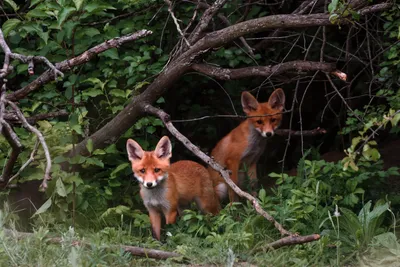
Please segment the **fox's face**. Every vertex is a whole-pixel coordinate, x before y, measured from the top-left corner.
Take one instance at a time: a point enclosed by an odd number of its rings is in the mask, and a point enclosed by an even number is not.
[[[279,114],[283,111],[285,102],[285,95],[282,89],[280,88],[274,91],[271,95],[268,101],[264,103],[260,103],[248,92],[243,92],[241,99],[243,110],[249,118],[248,118],[256,130],[264,137],[269,137],[273,136],[276,128],[278,128],[282,119],[282,114]],[[269,116],[264,116],[256,117],[260,115],[271,115]]]
[[[166,135],[160,139],[154,151],[144,151],[138,143],[131,139],[128,140],[126,146],[128,154],[129,159],[131,162],[133,173],[136,178],[144,187],[149,188],[154,188],[161,182],[168,177],[168,171],[170,164],[171,150],[172,148],[171,143],[168,137]]]

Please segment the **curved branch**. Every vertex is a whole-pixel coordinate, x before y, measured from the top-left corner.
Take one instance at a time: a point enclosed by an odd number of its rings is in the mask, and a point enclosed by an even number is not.
[[[41,189],[45,190],[46,188],[47,190],[47,181],[52,179],[51,178],[50,174],[51,168],[51,160],[50,153],[44,138],[41,132],[37,129],[28,123],[28,122],[16,104],[10,101],[6,101],[7,104],[13,108],[21,122],[24,127],[36,135],[39,141],[42,146],[46,159],[46,165],[45,172],[42,184],[41,185]]]
[[[146,36],[147,36],[153,33],[148,30],[141,30],[132,34],[121,37],[114,38],[110,40],[104,42],[84,52],[80,55],[71,59],[62,61],[62,62],[56,64],[56,68],[61,71],[65,71],[69,70],[73,67],[86,63],[97,55],[109,49],[121,46],[122,44],[133,41]],[[50,71],[46,71],[36,79],[32,82],[26,86],[6,96],[7,100],[16,101],[25,97],[25,96],[41,87],[42,85],[47,83],[54,79],[54,73]]]
[[[238,79],[257,76],[268,77],[286,72],[290,70],[307,71],[317,71],[330,72],[336,70],[336,67],[334,63],[330,63],[307,61],[292,61],[288,62],[282,63],[276,65],[264,66],[257,66],[234,69],[230,69],[222,68],[215,66],[207,64],[193,64],[191,69],[221,80],[229,80]]]

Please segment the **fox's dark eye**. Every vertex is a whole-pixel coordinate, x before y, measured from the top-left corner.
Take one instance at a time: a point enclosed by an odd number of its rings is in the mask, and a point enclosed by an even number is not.
[[[258,124],[262,124],[263,123],[262,120],[257,120],[256,123]]]
[[[273,123],[277,120],[275,118],[271,118],[270,122]]]
[[[141,173],[145,173],[145,169],[144,168],[140,170]]]
[[[161,170],[159,168],[155,168],[154,171],[155,172],[157,173]]]

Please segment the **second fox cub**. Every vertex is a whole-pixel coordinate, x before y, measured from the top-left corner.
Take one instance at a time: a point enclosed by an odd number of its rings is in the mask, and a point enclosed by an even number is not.
[[[280,124],[282,117],[281,113],[284,108],[285,100],[285,95],[283,90],[280,88],[274,91],[269,98],[268,102],[260,103],[248,92],[243,92],[241,98],[241,103],[244,111],[249,117],[222,139],[218,143],[212,151],[211,155],[215,160],[228,169],[232,171],[231,178],[236,185],[244,178],[239,176],[239,170],[245,164],[248,168],[248,176],[253,187],[257,182],[257,173],[256,164],[265,149],[266,143],[266,137],[274,136],[274,131]],[[223,179],[218,173],[209,167],[209,171],[215,187],[215,191],[221,200],[227,196],[228,188]],[[229,188],[229,198],[231,203],[238,198],[236,194]]]
[[[215,214],[219,213],[219,202],[214,190],[213,185],[208,172],[203,166],[195,162],[187,160],[179,161],[170,165],[171,150],[172,148],[171,143],[168,137],[164,135],[158,143],[154,151],[144,151],[138,143],[131,139],[128,140],[126,145],[129,159],[131,163],[134,175],[141,185],[140,194],[145,206],[149,213],[153,235],[156,239],[160,240],[161,218],[161,214],[164,214],[167,224],[171,224],[175,223],[178,212],[180,208],[189,204],[194,200],[203,212]]]

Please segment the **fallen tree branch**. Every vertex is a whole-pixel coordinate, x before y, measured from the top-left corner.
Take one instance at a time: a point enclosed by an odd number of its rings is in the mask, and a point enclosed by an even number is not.
[[[106,41],[96,46],[91,48],[80,55],[76,57],[66,60],[56,64],[56,68],[61,71],[67,71],[76,66],[86,63],[97,55],[109,49],[121,46],[125,43],[130,42],[149,35],[153,33],[148,30],[141,30],[132,34],[121,37],[114,38]],[[46,71],[36,79],[26,86],[6,96],[7,100],[16,101],[25,97],[25,96],[41,87],[42,85],[47,83],[54,79],[54,72]]]
[[[268,248],[276,249],[285,246],[294,245],[298,244],[302,244],[319,240],[320,239],[320,235],[318,234],[311,234],[313,235],[303,236],[291,236],[285,237],[268,244]]]
[[[315,71],[332,72],[336,70],[336,67],[334,63],[317,62],[309,61],[288,61],[290,62],[281,63],[276,65],[264,66],[244,67],[246,68],[230,69],[222,68],[215,66],[207,64],[193,64],[192,69],[212,77],[217,78],[221,80],[230,80],[256,76],[269,77],[273,75],[278,75],[282,73],[286,72],[290,70],[305,71]]]
[[[148,249],[134,246],[122,245],[112,245],[108,246],[103,246],[100,248],[118,250],[122,249],[127,252],[135,256],[145,257],[157,259],[164,259],[176,257],[181,257],[182,255],[172,252],[165,251],[154,249]],[[33,233],[12,231],[8,229],[3,229],[5,235],[12,238],[19,239],[29,238],[33,237]],[[58,237],[54,237],[46,239],[47,242],[55,244],[59,244],[66,243],[62,238]],[[83,246],[90,247],[91,245],[90,243],[77,240],[71,242],[71,246]]]
[[[44,191],[47,187],[47,181],[52,179],[51,178],[50,174],[51,168],[51,159],[48,147],[42,134],[40,131],[28,123],[26,119],[15,103],[6,100],[6,103],[13,108],[21,122],[24,127],[36,135],[41,144],[42,148],[43,148],[46,159],[46,166],[43,181],[40,187]]]
[[[257,213],[258,213],[272,223],[273,223],[277,230],[283,235],[288,235],[290,236],[295,235],[290,232],[284,229],[282,225],[277,222],[271,215],[262,209],[256,198],[255,198],[246,192],[242,191],[230,178],[230,171],[223,167],[213,159],[207,155],[203,152],[197,147],[188,139],[178,131],[172,123],[169,115],[162,110],[156,108],[148,104],[144,104],[144,110],[148,113],[154,115],[160,118],[163,122],[166,127],[174,137],[178,139],[183,145],[198,157],[213,168],[215,170],[219,172],[224,179],[227,184],[240,196],[245,198],[251,202]]]

